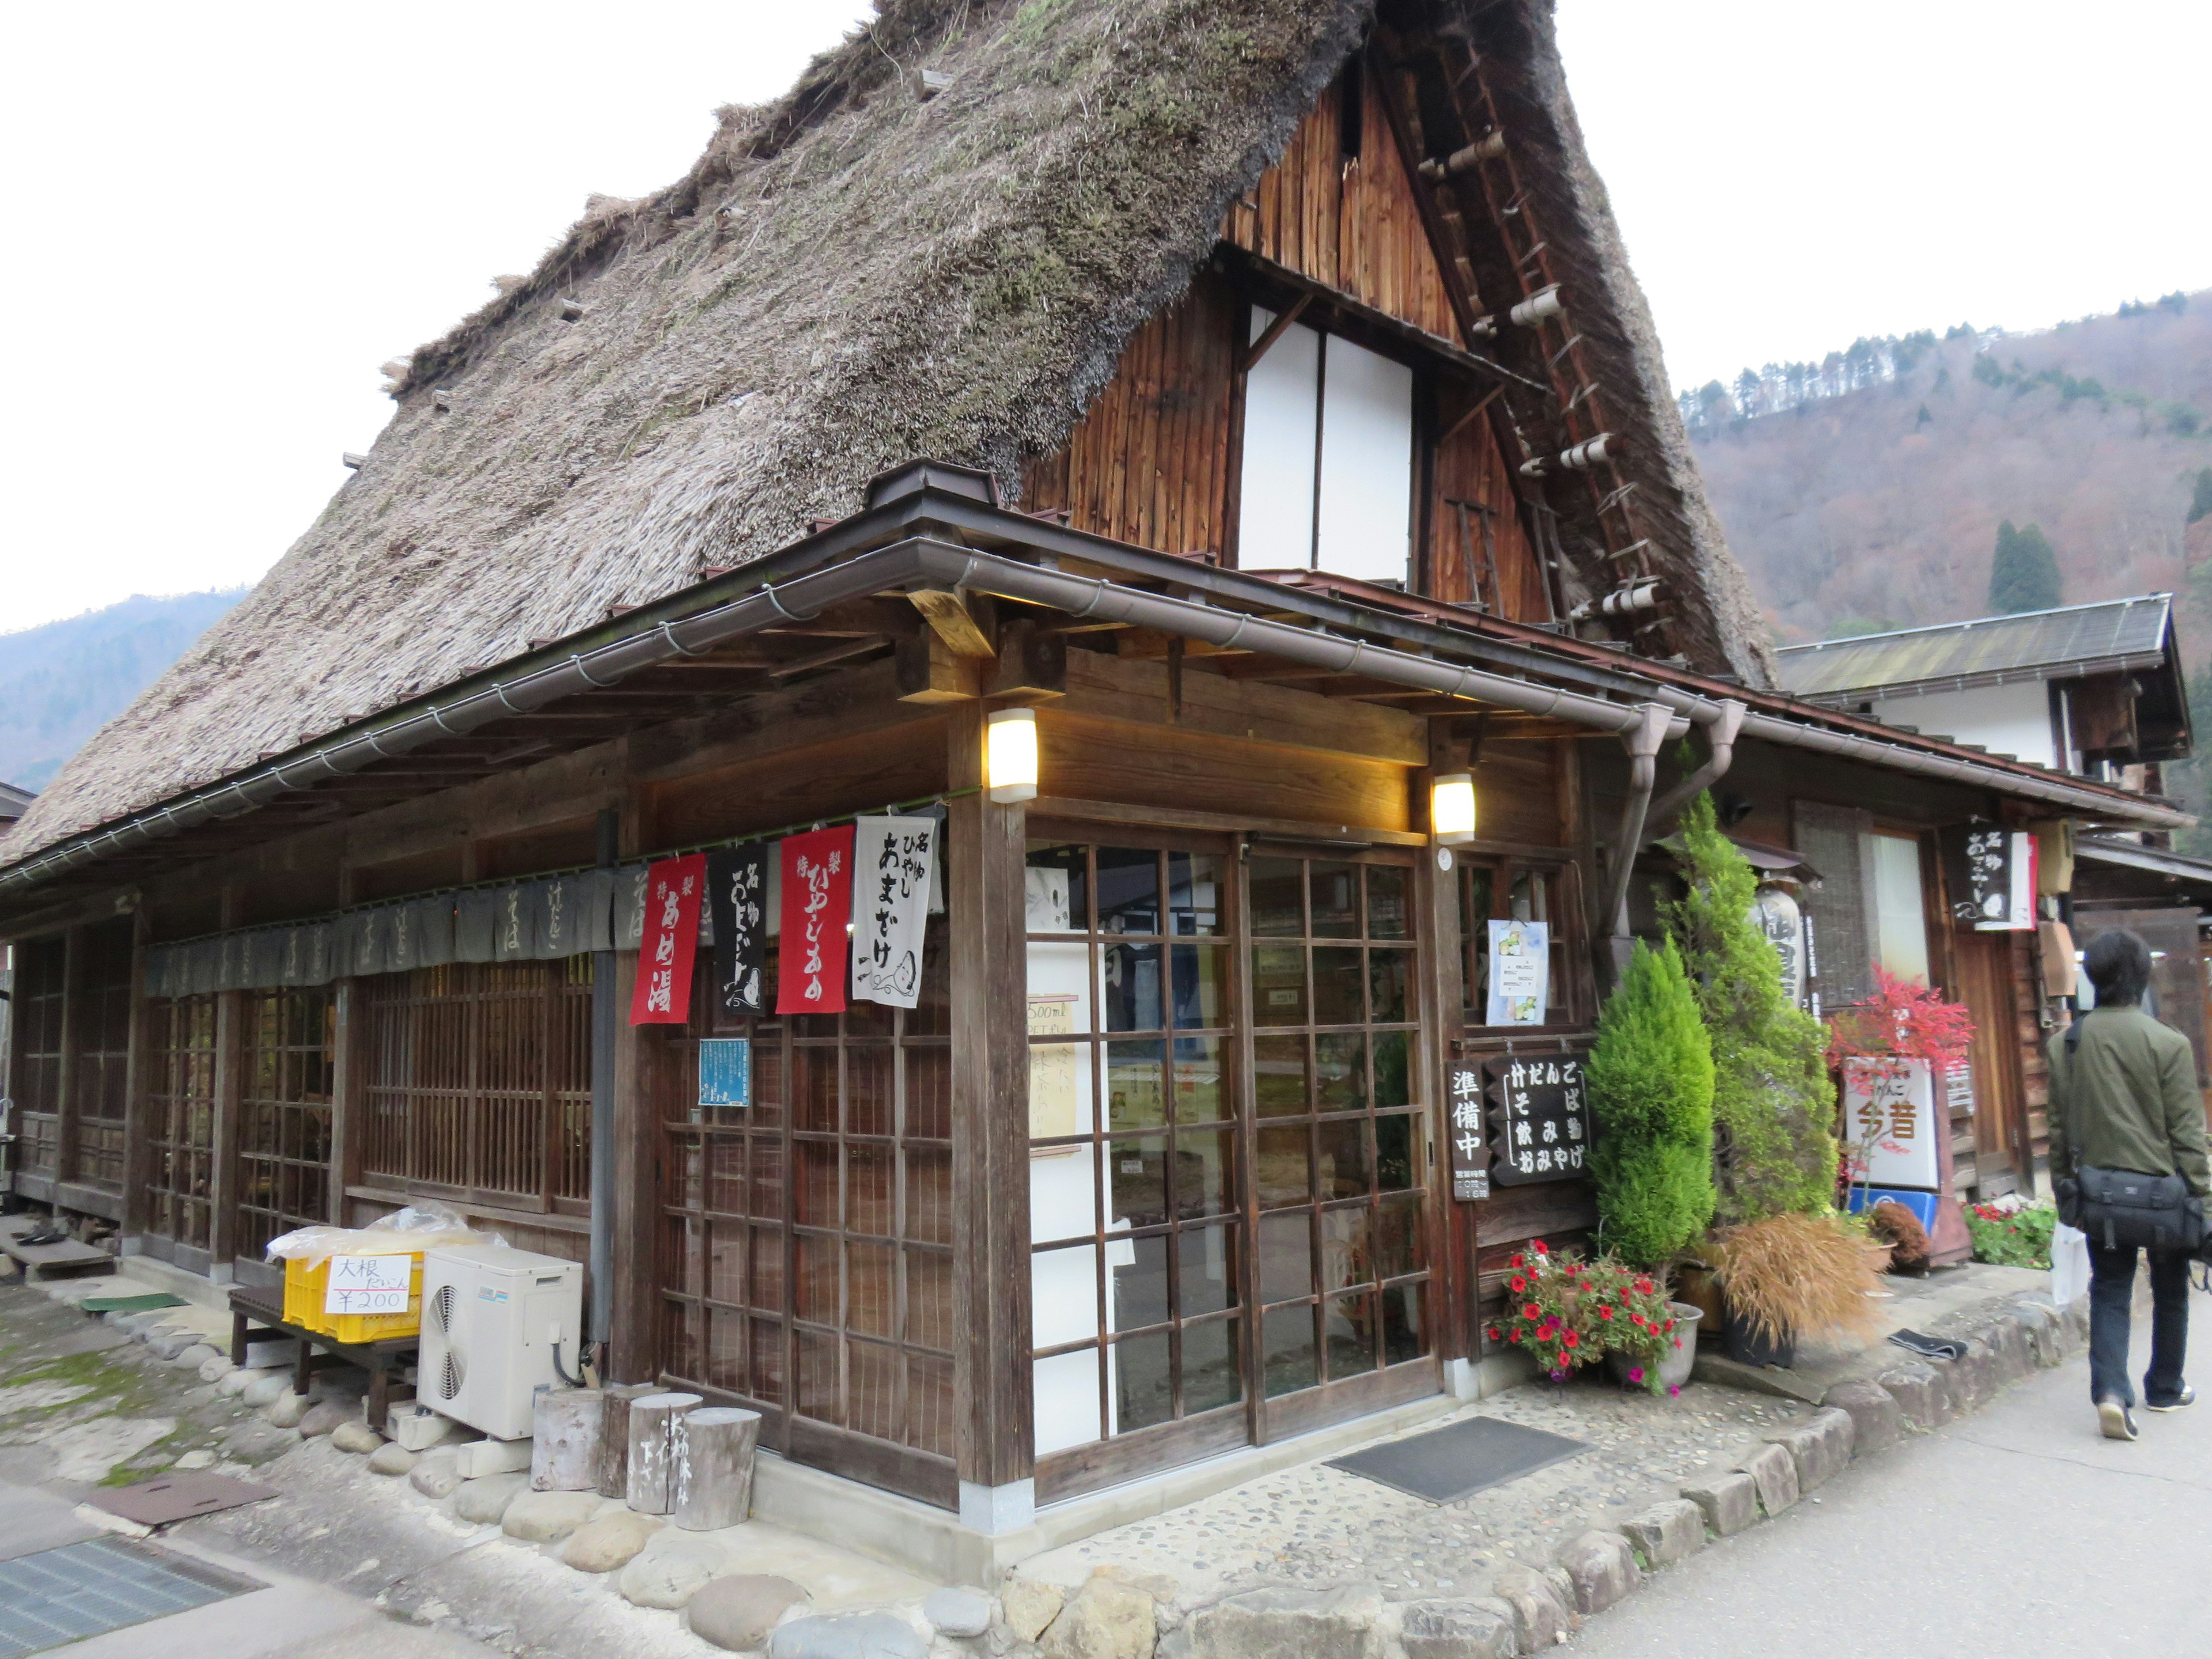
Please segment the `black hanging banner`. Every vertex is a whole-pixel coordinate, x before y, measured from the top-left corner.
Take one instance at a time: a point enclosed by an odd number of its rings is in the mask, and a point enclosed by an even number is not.
[[[743,1020],[765,1016],[769,1012],[763,971],[766,938],[768,869],[775,843],[757,842],[711,853],[708,859],[708,896],[713,935],[714,990],[712,999],[712,1028],[718,1032],[740,1028]]]

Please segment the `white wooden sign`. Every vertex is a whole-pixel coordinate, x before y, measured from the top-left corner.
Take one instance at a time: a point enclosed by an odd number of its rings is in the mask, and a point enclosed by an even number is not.
[[[1922,1060],[1875,1060],[1853,1059],[1844,1063],[1846,1133],[1865,1165],[1855,1178],[1867,1185],[1936,1190],[1940,1186],[1938,1134],[1948,1132],[1948,1122],[1936,1114],[1930,1064]]]

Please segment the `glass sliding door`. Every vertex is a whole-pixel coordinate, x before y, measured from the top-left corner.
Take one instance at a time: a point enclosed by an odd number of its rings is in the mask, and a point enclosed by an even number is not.
[[[1248,942],[1254,1125],[1252,1188],[1264,1439],[1363,1408],[1385,1372],[1431,1354],[1425,1118],[1415,1091],[1417,1012],[1411,867],[1389,861],[1255,854],[1249,862]]]
[[[1246,1441],[1245,1248],[1237,1150],[1240,1097],[1227,846],[1130,846],[1040,839],[1030,845],[1026,882],[1030,1084],[1033,1367],[1040,1499]]]

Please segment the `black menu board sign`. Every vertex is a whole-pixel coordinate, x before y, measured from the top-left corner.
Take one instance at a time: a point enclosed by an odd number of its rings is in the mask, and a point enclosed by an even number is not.
[[[1587,1053],[1580,1051],[1492,1057],[1482,1060],[1484,1118],[1492,1137],[1487,1176],[1500,1187],[1575,1179],[1586,1172],[1593,1133],[1584,1073]]]

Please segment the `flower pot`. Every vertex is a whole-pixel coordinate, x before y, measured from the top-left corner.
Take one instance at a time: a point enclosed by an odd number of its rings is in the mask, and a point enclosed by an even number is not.
[[[1680,1303],[1697,1309],[1702,1316],[1699,1335],[1707,1342],[1719,1342],[1723,1322],[1719,1288],[1711,1276],[1711,1269],[1701,1261],[1692,1259],[1680,1262],[1675,1268],[1675,1297]]]
[[[1726,1353],[1729,1358],[1750,1366],[1789,1368],[1795,1364],[1795,1335],[1777,1341],[1739,1317],[1723,1296],[1723,1327]]]
[[[1695,1363],[1698,1328],[1703,1316],[1703,1310],[1684,1303],[1671,1302],[1668,1309],[1677,1325],[1673,1335],[1680,1340],[1680,1346],[1671,1349],[1656,1366],[1661,1388],[1678,1388],[1688,1382]],[[1635,1382],[1629,1374],[1642,1363],[1636,1355],[1614,1349],[1607,1352],[1606,1362],[1609,1373],[1624,1386],[1644,1387],[1650,1381]]]

